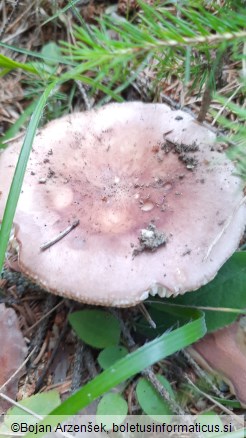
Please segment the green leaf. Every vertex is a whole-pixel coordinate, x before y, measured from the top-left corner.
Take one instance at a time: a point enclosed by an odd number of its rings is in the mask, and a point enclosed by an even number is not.
[[[37,74],[37,70],[27,63],[23,63],[17,62],[1,54],[0,55],[0,70],[1,68],[6,69],[10,70],[9,71],[16,68],[20,68],[25,71],[31,72],[32,73]]]
[[[233,400],[221,398],[214,396],[212,397],[221,404],[225,406],[228,406],[235,409],[239,409],[243,407],[242,406],[240,402],[236,400]]]
[[[50,391],[34,395],[20,401],[19,404],[24,407],[39,415],[46,415],[53,409],[54,409],[60,405],[60,396],[57,390]],[[24,410],[18,407],[14,406],[8,410],[6,415],[4,419],[5,424],[10,427],[13,420],[13,416],[25,416],[25,422],[27,416],[29,423],[36,423],[37,419],[29,414]]]
[[[86,343],[91,346],[99,349],[108,347],[114,345],[118,344],[120,337],[120,324],[116,317],[108,312],[101,310],[82,310],[84,311],[73,312],[69,317],[69,321],[76,333],[78,337]]]
[[[246,296],[245,292],[246,276],[246,252],[235,252],[232,257],[226,262],[217,275],[211,282],[196,291],[187,293],[174,299],[168,299],[158,300],[160,305],[155,304],[154,306],[165,312],[167,308],[166,304],[175,304],[184,305],[190,307],[194,306],[201,307],[205,310],[206,322],[208,332],[211,332],[230,324],[236,319],[241,310],[246,309]],[[221,308],[221,311],[211,310],[206,310],[206,307]]]
[[[128,409],[128,405],[124,398],[120,394],[116,393],[108,393],[102,397],[98,404],[96,413],[97,417],[97,422],[101,422],[106,425],[106,430],[112,430],[113,426],[113,423],[119,424],[123,423],[127,415]]]
[[[109,393],[105,395],[104,395],[100,401],[99,402],[97,408],[97,416],[104,415],[113,415],[114,417],[114,421],[117,422],[117,420],[115,421],[118,415],[122,416],[126,416],[128,411],[128,407],[127,403],[123,397],[119,394],[115,393]]]
[[[195,342],[206,334],[206,330],[205,319],[203,313],[199,311],[186,309],[187,315],[189,310],[191,321],[182,327],[177,329],[170,333],[163,335],[139,348],[139,349],[121,359],[84,386],[66,400],[57,408],[50,412],[50,416],[38,423],[43,426],[47,424],[55,425],[57,416],[61,415],[68,417],[75,414],[82,409],[87,406],[100,396],[111,389],[148,367],[179,350]],[[41,432],[36,434],[36,438],[42,437],[43,433]],[[32,434],[28,433],[25,438],[32,438]]]
[[[215,433],[219,433],[217,432],[223,430],[223,424],[220,417],[213,411],[206,411],[197,416],[197,422],[201,424],[201,426],[206,426],[206,428],[208,427],[210,431],[214,431],[212,432],[203,432],[203,436],[206,437],[214,437]],[[219,430],[215,430],[218,428],[219,426]]]
[[[150,382],[145,378],[141,378],[138,382],[136,389],[137,398],[140,405],[145,414],[150,416],[154,419],[160,420],[156,416],[172,415],[173,413],[167,401],[163,399]],[[165,377],[161,375],[157,375],[156,377],[163,386],[167,391],[174,400],[174,393],[169,382]],[[167,420],[161,419],[165,422]]]
[[[48,43],[42,47],[41,53],[45,62],[49,64],[54,65],[58,64],[59,62],[63,62],[63,59],[60,48],[59,47],[56,43],[52,42],[50,42]]]
[[[112,365],[118,360],[124,357],[128,354],[128,352],[126,348],[122,346],[110,346],[112,347],[108,347],[99,353],[97,360],[102,369],[104,369],[108,368]]]

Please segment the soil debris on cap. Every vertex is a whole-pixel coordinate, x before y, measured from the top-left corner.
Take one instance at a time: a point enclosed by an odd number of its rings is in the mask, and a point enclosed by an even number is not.
[[[197,165],[198,165],[198,161],[194,156],[190,156],[189,153],[194,152],[196,152],[200,149],[195,141],[190,144],[180,143],[175,143],[167,139],[166,138],[166,142],[162,147],[165,153],[169,153],[171,151],[178,154],[179,156],[179,160],[183,162],[188,170],[194,170]]]
[[[193,170],[198,164],[198,160],[194,157],[187,156],[187,155],[183,153],[179,155],[179,160],[183,162],[188,170]]]
[[[199,148],[195,141],[189,145],[182,143],[178,144],[174,144],[174,146],[175,152],[180,153],[195,152],[199,150]]]
[[[151,223],[150,223],[146,229],[141,229],[140,231],[140,235],[138,238],[140,244],[139,247],[135,248],[133,251],[133,257],[146,250],[153,252],[157,250],[160,246],[165,245],[167,242],[167,238],[164,232],[160,231],[157,230],[155,225]]]

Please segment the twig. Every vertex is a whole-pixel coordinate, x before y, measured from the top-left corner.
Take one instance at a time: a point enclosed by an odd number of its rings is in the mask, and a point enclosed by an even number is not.
[[[47,337],[44,341],[42,346],[38,354],[32,363],[32,366],[36,367],[39,362],[42,358],[44,354],[48,344],[48,340]]]
[[[224,395],[219,390],[213,382],[209,375],[202,369],[200,367],[195,360],[194,360],[189,351],[185,350],[182,350],[182,353],[188,362],[192,367],[197,375],[203,379],[204,379],[206,383],[210,386],[216,395],[221,398],[224,398]]]
[[[7,144],[6,145],[10,143],[19,139],[24,136],[24,133],[22,132],[13,137],[9,139],[2,141],[1,144],[3,145]]]
[[[163,101],[167,104],[172,108],[176,110],[180,110],[181,108],[180,104],[176,102],[170,97],[165,94],[166,93],[161,92],[160,95],[162,103]]]
[[[51,294],[47,294],[47,296],[46,300],[44,304],[43,312],[45,316],[45,318],[43,318],[41,326],[40,324],[34,337],[31,341],[30,345],[30,349],[36,346],[36,352],[38,356],[38,354],[43,343],[43,339],[44,339],[47,327],[47,325],[49,321],[49,317],[51,313],[50,310],[53,310],[53,308],[56,302],[57,298],[57,297]],[[29,366],[33,365],[29,361]]]
[[[168,392],[157,378],[155,374],[152,369],[153,368],[148,368],[141,372],[142,376],[147,378],[147,379],[153,386],[163,399],[167,401],[172,411],[177,415],[187,415],[174,399],[170,396],[169,392]]]
[[[79,389],[81,385],[83,365],[84,353],[84,346],[83,342],[79,339],[77,342],[74,360],[73,370],[72,374],[72,378],[71,391],[72,393]]]
[[[221,312],[230,313],[241,314],[245,314],[246,312],[246,308],[230,308],[220,307],[204,306],[190,305],[189,303],[188,307],[191,308],[200,310]],[[168,306],[182,308],[187,308],[187,304],[181,304],[165,302],[165,306]],[[150,300],[149,299],[145,301],[148,303],[160,304],[163,305],[163,302],[159,300],[154,300],[156,301]]]
[[[33,416],[39,420],[42,420],[43,418],[44,417],[38,414],[26,407],[15,401],[6,395],[0,392],[0,397],[5,400],[29,414]]]
[[[143,303],[140,303],[139,306],[139,308],[144,317],[145,317],[151,328],[156,329],[156,325]]]
[[[78,226],[80,221],[78,220],[76,220],[63,231],[58,234],[59,235],[49,241],[40,246],[41,251],[43,251],[49,248],[59,241],[75,228]]]
[[[68,326],[68,321],[67,319],[65,323],[63,326],[60,334],[57,340],[56,339],[56,343],[48,360],[45,365],[44,369],[43,369],[41,374],[39,377],[35,387],[35,393],[39,392],[42,386],[44,378],[46,375],[54,359],[60,345],[61,341],[64,336]]]
[[[117,309],[110,309],[110,313],[112,313],[118,320],[119,321],[122,334],[125,341],[129,350],[132,350],[136,348],[136,344],[132,336],[131,335],[130,331],[124,321],[121,315],[121,312]]]
[[[220,408],[220,409],[228,415],[235,417],[235,419],[241,423],[240,420],[241,419],[230,410],[224,406],[212,397],[200,389],[191,381],[189,377],[185,374],[184,377],[187,382],[199,393],[209,400],[214,404]],[[243,423],[242,424],[243,426]]]
[[[24,336],[25,336],[37,326],[52,313],[56,310],[63,304],[64,304],[64,300],[61,301],[46,313],[35,323],[30,327],[24,331]]]
[[[84,87],[80,81],[79,80],[75,80],[75,82],[83,99],[85,106],[86,110],[90,110],[92,106],[89,100],[86,92]]]
[[[222,229],[215,238],[209,247],[207,252],[203,260],[204,261],[206,261],[208,258],[215,245],[216,245],[227,229],[231,223],[235,215],[239,209],[246,201],[246,196],[244,196],[235,208],[232,214],[230,215]]]
[[[84,359],[85,365],[87,369],[91,379],[95,378],[97,376],[98,372],[96,368],[95,363],[91,350],[86,348],[84,354]]]
[[[216,122],[228,104],[235,96],[242,87],[242,85],[239,85],[229,98],[227,100],[220,110],[218,112],[214,118],[211,124],[213,126]]]

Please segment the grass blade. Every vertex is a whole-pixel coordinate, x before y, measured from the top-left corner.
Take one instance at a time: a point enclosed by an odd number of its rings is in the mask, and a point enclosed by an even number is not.
[[[5,258],[5,254],[8,243],[12,225],[24,177],[27,164],[33,141],[44,107],[50,94],[56,85],[55,81],[47,87],[38,101],[29,123],[23,145],[20,154],[8,197],[0,230],[0,272],[1,272]]]
[[[1,138],[0,141],[0,149],[5,149],[8,145],[8,140],[9,140],[16,136],[19,132],[19,131],[33,112],[37,103],[36,99],[24,110],[20,116],[16,121],[5,133]]]

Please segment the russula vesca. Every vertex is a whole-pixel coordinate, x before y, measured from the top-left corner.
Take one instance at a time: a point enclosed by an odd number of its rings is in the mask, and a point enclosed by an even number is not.
[[[109,104],[99,109],[84,113],[76,113],[51,122],[38,133],[35,139],[14,221],[16,238],[19,244],[19,265],[24,274],[35,280],[49,291],[87,303],[117,306],[131,306],[147,298],[149,293],[164,296],[175,295],[198,288],[212,279],[222,265],[236,249],[245,224],[246,215],[241,182],[234,174],[235,168],[222,152],[212,151],[216,136],[211,131],[200,125],[188,114],[181,111],[173,111],[164,104],[144,104],[139,101],[120,104]],[[22,141],[9,146],[0,156],[1,191],[0,206],[1,218]],[[42,245],[53,239],[75,222],[80,221],[65,237],[42,252]]]

